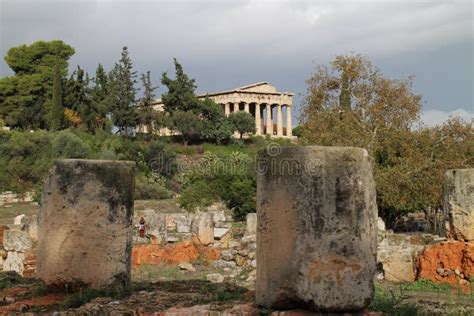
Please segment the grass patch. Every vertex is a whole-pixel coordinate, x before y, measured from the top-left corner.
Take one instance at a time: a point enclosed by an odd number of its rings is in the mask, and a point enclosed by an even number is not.
[[[24,214],[29,217],[30,216],[38,213],[39,209],[39,205],[34,205],[31,203],[15,203],[15,204],[0,206],[0,225],[4,225],[13,224],[14,219],[17,215]]]
[[[446,283],[435,283],[429,280],[420,279],[412,283],[402,284],[403,289],[407,291],[427,292],[431,292],[446,293],[450,292],[454,289],[453,288],[450,284]]]
[[[398,315],[402,316],[418,315],[418,311],[417,307],[408,305],[402,304],[402,302],[405,297],[402,290],[398,291],[399,290],[386,289],[376,284],[375,289],[375,295],[369,309],[376,311],[382,312],[391,315]]]
[[[135,289],[132,285],[123,288],[107,289],[102,290],[89,288],[87,287],[82,288],[67,296],[62,305],[67,308],[77,308],[89,302],[98,297],[111,297],[115,299],[121,299],[132,294]]]

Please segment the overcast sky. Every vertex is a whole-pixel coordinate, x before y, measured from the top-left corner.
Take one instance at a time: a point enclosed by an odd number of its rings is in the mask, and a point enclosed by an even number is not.
[[[122,46],[128,46],[136,69],[140,73],[150,70],[154,81],[158,86],[161,72],[173,70],[172,58],[176,57],[190,76],[196,79],[199,92],[220,91],[260,81],[268,81],[282,91],[292,90],[297,94],[294,103],[299,103],[306,88],[305,82],[317,64],[326,64],[336,55],[353,51],[368,56],[390,79],[415,75],[415,91],[423,96],[423,115],[428,124],[441,122],[451,114],[456,113],[470,120],[474,116],[473,95],[473,30],[474,26],[472,1],[416,1],[412,0],[386,1],[279,1],[275,0],[209,1],[139,1],[65,0],[61,1],[1,0],[0,33],[0,53],[3,57],[10,47],[39,40],[61,39],[75,48],[76,53],[71,60],[71,69],[78,65],[93,73],[99,61],[108,69],[119,59]],[[8,76],[11,72],[2,58],[0,65],[0,76]]]

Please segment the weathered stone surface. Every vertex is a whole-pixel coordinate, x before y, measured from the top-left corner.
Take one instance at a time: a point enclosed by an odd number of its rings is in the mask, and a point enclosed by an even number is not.
[[[144,217],[146,225],[146,233],[150,238],[154,238],[153,243],[164,243],[167,239],[167,229],[166,218],[163,214],[158,214],[152,209],[147,209],[141,212],[143,217]]]
[[[37,241],[38,239],[38,219],[36,215],[31,215],[33,216],[23,218],[22,223],[22,230],[27,232],[30,237],[33,241]]]
[[[363,309],[370,303],[374,292],[373,280],[376,267],[376,255],[377,209],[375,195],[375,187],[367,152],[358,148],[326,147],[283,147],[279,153],[260,151],[258,165],[257,198],[258,228],[257,233],[257,276],[256,299],[257,304],[273,308],[290,308],[300,306],[312,309],[331,311],[342,311]]]
[[[246,234],[249,235],[255,235],[257,231],[257,214],[255,213],[248,213],[246,217]]]
[[[182,215],[182,216],[177,217],[176,220],[177,232],[180,233],[190,233],[191,231],[191,226],[192,218]]]
[[[424,245],[418,243],[409,236],[401,234],[386,233],[386,234],[379,234],[380,242],[378,243],[377,258],[377,262],[382,265],[383,273],[383,277],[386,281],[395,282],[411,282],[415,281],[417,273],[416,266],[416,259],[419,253],[424,249]]]
[[[208,245],[214,242],[214,224],[213,213],[200,213],[193,218],[192,225],[192,232],[195,237],[204,245]]]
[[[17,215],[14,220],[14,225],[20,225],[22,224],[22,220],[27,216],[24,214],[19,214],[21,215]]]
[[[215,227],[213,231],[214,238],[218,240],[223,239],[230,231],[230,229],[229,228],[225,228]]]
[[[213,274],[208,274],[206,277],[206,279],[212,283],[222,283],[224,280],[224,276],[218,273],[211,273]]]
[[[444,210],[447,221],[446,226],[446,232],[447,236],[458,240],[474,241],[474,168],[470,169],[460,169],[448,170],[445,175],[444,192]]]
[[[14,271],[21,275],[23,275],[24,266],[25,254],[21,252],[12,251],[8,251],[7,257],[3,263],[3,271]]]
[[[15,229],[10,230],[4,230],[3,243],[4,249],[8,251],[18,251],[23,252],[28,250],[32,248],[32,240],[28,234],[29,233]]]
[[[380,231],[384,231],[386,230],[386,226],[385,223],[381,217],[378,217],[377,225],[377,229]]]
[[[127,285],[130,280],[132,237],[133,198],[134,186],[134,162],[69,159],[56,161],[54,167],[44,185],[41,207],[38,218],[39,234],[37,260],[37,275],[48,284],[62,285],[79,282],[84,283],[96,288]]]

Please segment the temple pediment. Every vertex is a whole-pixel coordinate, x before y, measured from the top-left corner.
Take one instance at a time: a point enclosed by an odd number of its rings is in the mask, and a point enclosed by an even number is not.
[[[269,84],[266,82],[259,82],[261,83],[257,83],[237,88],[234,90],[250,92],[271,93],[276,93],[277,89],[273,86]]]

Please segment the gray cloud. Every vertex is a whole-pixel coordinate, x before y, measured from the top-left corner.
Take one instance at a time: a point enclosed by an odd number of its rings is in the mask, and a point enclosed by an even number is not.
[[[353,51],[366,54],[389,76],[404,76],[413,74],[418,77],[414,88],[425,97],[425,109],[450,111],[461,108],[472,112],[473,100],[472,2],[467,1],[257,1],[41,1],[1,0],[1,26],[0,53],[4,55],[9,47],[42,39],[62,39],[76,48],[76,54],[71,61],[71,68],[79,64],[92,73],[99,61],[109,68],[119,57],[121,47],[127,44],[139,73],[150,69],[156,83],[162,71],[172,70],[172,57],[177,57],[191,76],[196,78],[200,91],[221,90],[257,81],[270,81],[280,89],[304,93],[306,80],[316,64],[326,63],[337,54]],[[2,76],[11,73],[3,61],[0,70]],[[463,52],[455,51],[453,47],[461,47]]]

